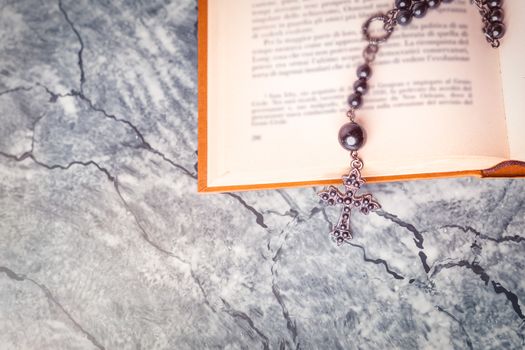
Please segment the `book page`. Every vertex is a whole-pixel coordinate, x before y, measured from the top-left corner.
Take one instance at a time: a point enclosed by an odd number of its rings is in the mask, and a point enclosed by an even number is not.
[[[210,186],[320,180],[338,178],[349,169],[349,153],[340,146],[337,137],[338,129],[348,121],[346,100],[356,79],[355,69],[363,62],[361,52],[366,44],[361,35],[361,25],[372,14],[390,9],[394,1],[349,0],[345,1],[307,0],[215,0],[208,3],[208,177]],[[382,44],[372,67],[373,71],[368,92],[363,98],[363,107],[357,111],[356,121],[366,130],[367,140],[359,153],[365,164],[363,176],[378,176],[479,169],[490,167],[509,156],[501,83],[498,52],[487,44],[481,32],[481,20],[476,8],[464,0],[458,0],[429,11],[423,19],[415,19],[407,26],[397,26],[387,43]]]
[[[508,135],[511,159],[525,161],[525,43],[525,23],[522,18],[525,13],[525,1],[507,1],[504,3],[505,17],[505,22],[507,29],[500,48],[501,74],[507,121]]]

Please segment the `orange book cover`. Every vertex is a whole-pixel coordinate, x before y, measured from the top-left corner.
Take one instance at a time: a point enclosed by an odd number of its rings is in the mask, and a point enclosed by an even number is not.
[[[336,185],[341,184],[341,177],[326,180],[270,183],[262,183],[243,185],[219,186],[208,186],[208,134],[207,130],[208,94],[207,86],[208,78],[207,64],[208,60],[208,0],[198,0],[198,7],[198,192],[202,193],[258,190],[313,186]],[[479,169],[455,171],[423,173],[386,176],[378,176],[364,177],[367,183],[441,178],[471,176],[483,178],[507,178],[518,177],[525,178],[525,162],[516,160],[507,160],[487,169]]]

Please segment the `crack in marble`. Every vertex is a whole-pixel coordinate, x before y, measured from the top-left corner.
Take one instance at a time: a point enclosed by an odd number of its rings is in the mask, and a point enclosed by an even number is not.
[[[64,94],[56,93],[51,90],[46,86],[40,83],[41,82],[36,82],[35,84],[40,87],[44,89],[50,96],[50,98],[49,102],[54,103],[60,98],[66,97],[70,97],[75,96],[75,92],[73,91],[69,92],[71,93]]]
[[[473,264],[464,259],[459,261],[440,264],[434,266],[434,271],[431,273],[430,278],[434,278],[442,269],[448,269],[456,267],[464,267],[470,270],[475,274],[479,276],[482,281],[485,282],[485,285],[488,285],[490,278],[483,268],[478,264]]]
[[[329,231],[330,233],[333,229],[333,223],[330,221],[328,216],[326,212],[326,208],[321,208],[321,213],[322,211],[323,216],[329,227]]]
[[[477,238],[491,241],[496,243],[509,242],[513,242],[518,243],[525,242],[525,237],[518,235],[508,236],[504,236],[497,238],[492,237],[488,235],[482,233],[470,226],[463,226],[455,224],[448,224],[450,225],[445,225],[438,228],[438,229],[455,228],[459,229],[466,233],[471,232],[475,234]]]
[[[48,287],[43,284],[39,283],[32,279],[24,275],[19,274],[8,268],[4,266],[0,266],[0,272],[2,272],[9,278],[15,281],[22,282],[27,281],[38,287],[45,295],[47,299],[59,308],[74,325],[79,331],[83,333],[90,342],[96,347],[102,350],[105,350],[105,347],[89,332],[82,327],[72,316],[59,301],[55,298],[51,292]]]
[[[35,130],[38,124],[45,116],[45,114],[42,114],[34,120],[32,126],[32,130],[31,143],[30,150],[25,152],[18,156],[6,153],[7,152],[0,151],[0,155],[13,160],[17,162],[20,162],[28,158],[32,160],[36,164],[49,170],[53,170],[57,169],[66,170],[70,169],[72,166],[77,165],[87,167],[91,165],[95,166],[99,171],[103,172],[110,181],[114,181],[115,177],[105,168],[101,166],[96,162],[92,160],[86,161],[73,161],[64,166],[65,165],[56,164],[50,165],[38,160],[33,153],[34,152],[35,138]]]
[[[19,162],[29,158],[36,164],[49,170],[53,170],[58,169],[63,170],[67,170],[76,165],[87,167],[92,165],[105,174],[105,175],[113,184],[116,192],[122,203],[125,207],[132,215],[136,224],[140,230],[142,238],[151,246],[160,252],[176,259],[189,267],[193,279],[202,294],[205,303],[211,310],[215,312],[215,308],[211,305],[199,279],[195,275],[190,263],[184,259],[165,249],[151,239],[149,235],[140,222],[138,217],[126,201],[121,193],[117,177],[112,175],[108,170],[92,160],[86,161],[80,161],[74,160],[66,165],[56,164],[50,165],[40,161],[33,154],[35,139],[35,135],[34,131],[37,124],[45,115],[45,113],[35,120],[32,127],[33,131],[31,142],[31,149],[18,156],[9,154],[0,150],[0,155]],[[135,125],[128,121],[109,114],[102,109],[96,108],[90,100],[80,92],[73,91],[69,94],[61,94],[55,93],[47,87],[39,83],[35,84],[44,89],[51,97],[51,102],[56,102],[59,97],[76,96],[88,103],[91,109],[101,113],[105,116],[118,122],[124,123],[131,127],[142,142],[143,148],[162,157],[165,161],[182,170],[191,177],[195,179],[198,177],[182,166],[174,162],[168,158],[161,152],[155,149],[147,142],[142,134]],[[245,207],[256,215],[258,223],[264,228],[268,228],[264,223],[264,219],[262,215],[244,201],[240,196],[230,193],[230,195],[239,200]],[[10,89],[9,92],[24,90],[29,91],[33,88],[20,88]]]
[[[424,249],[423,244],[424,240],[423,236],[420,231],[415,228],[415,226],[402,220],[395,215],[390,213],[383,210],[374,211],[374,213],[380,216],[385,218],[401,227],[406,229],[412,233],[414,237],[414,241],[417,247],[422,250]]]
[[[301,209],[297,202],[288,194],[286,190],[281,189],[277,189],[276,191],[285,201],[290,207],[290,212],[297,213],[298,215],[301,213]],[[302,221],[301,217],[304,215],[302,213],[301,215],[298,219]]]
[[[6,90],[0,92],[0,96],[11,93],[19,91],[29,91],[33,88],[32,87],[28,87],[20,86],[18,87],[17,87]]]
[[[272,276],[272,292],[280,306],[282,311],[283,316],[285,320],[287,328],[290,333],[292,337],[293,342],[296,346],[296,350],[300,349],[300,343],[297,339],[298,337],[298,333],[296,321],[293,321],[290,316],[287,308],[285,304],[276,281],[277,275],[276,266],[281,257],[283,249],[288,237],[289,233],[287,232],[284,237],[282,243],[276,251],[272,259],[273,263],[270,269]],[[299,213],[294,218],[287,223],[285,227],[280,231],[279,237],[282,237],[282,235],[288,226],[296,220],[299,222]],[[268,248],[270,251],[270,242],[268,242]]]
[[[36,83],[36,85],[44,89],[51,97],[49,102],[56,102],[58,98],[67,97],[76,97],[86,102],[90,109],[96,112],[101,113],[106,117],[120,123],[123,123],[130,127],[139,139],[141,143],[140,143],[139,147],[161,157],[165,161],[182,171],[193,179],[197,179],[197,174],[194,174],[183,166],[174,162],[163,153],[151,146],[145,139],[143,135],[135,125],[127,120],[115,117],[115,115],[109,114],[103,109],[95,106],[90,99],[81,92],[73,91],[67,94],[61,94],[53,92],[52,90],[40,83]],[[31,90],[31,88],[20,88],[16,89],[11,89],[11,91],[20,90]],[[35,126],[33,124],[33,132]],[[34,134],[33,136],[33,142],[34,140]]]
[[[83,91],[83,86],[86,80],[85,77],[85,72],[83,64],[83,58],[82,56],[84,48],[84,43],[81,36],[79,32],[76,28],[74,24],[69,17],[63,5],[62,0],[58,0],[58,6],[60,11],[63,15],[67,23],[68,23],[78,40],[80,45],[80,48],[78,52],[78,64],[80,71],[80,81],[79,88],[82,93]]]
[[[141,232],[141,236],[150,246],[154,248],[161,253],[169,256],[174,258],[183,263],[191,266],[189,262],[175,254],[163,248],[157,243],[152,240],[149,235],[147,231],[141,223],[137,214],[131,208],[127,201],[124,198],[120,190],[118,179],[115,178],[113,181],[114,187],[119,198],[122,203],[126,209],[133,217],[135,223]]]
[[[383,217],[401,227],[408,230],[414,236],[413,240],[417,248],[419,248],[418,256],[425,273],[429,272],[431,268],[429,266],[427,262],[427,257],[425,253],[423,244],[424,240],[423,233],[425,231],[420,231],[412,224],[402,220],[397,216],[391,213],[387,212],[383,210],[379,210],[372,212],[379,216]]]
[[[116,192],[122,203],[128,212],[132,215],[137,226],[141,232],[141,236],[148,244],[159,252],[175,259],[189,268],[191,276],[194,282],[198,287],[202,295],[205,304],[215,313],[216,311],[209,301],[207,294],[204,289],[199,279],[197,278],[195,273],[190,262],[174,253],[162,247],[151,239],[147,231],[140,222],[138,215],[132,210],[130,206],[124,198],[120,190],[117,177],[113,182]]]
[[[503,287],[500,283],[495,281],[491,281],[494,291],[498,294],[499,294],[503,293],[510,302],[514,310],[523,321],[525,321],[525,316],[522,311],[519,302],[517,295]]]
[[[472,340],[471,339],[462,322],[454,316],[454,315],[443,308],[439,306],[436,306],[436,309],[441,312],[445,314],[456,322],[457,322],[466,337],[466,343],[469,349],[473,350]]]
[[[387,273],[388,273],[396,279],[403,280],[405,277],[394,271],[390,269],[390,268],[386,260],[380,259],[371,259],[367,257],[365,248],[363,246],[353,243],[349,242],[345,242],[351,246],[361,249],[363,253],[363,260],[366,264],[366,262],[384,266]],[[333,225],[332,223],[329,219],[325,211],[325,208],[321,208],[320,211],[322,212],[325,219],[329,225],[329,229],[331,232]]]
[[[223,195],[228,195],[238,200],[244,207],[255,215],[257,224],[265,229],[268,229],[268,227],[264,222],[264,217],[262,213],[258,211],[252,206],[251,206],[244,201],[241,196],[230,192],[224,192]]]
[[[300,342],[297,341],[298,333],[296,321],[293,321],[290,316],[287,308],[285,304],[282,296],[277,285],[272,282],[272,292],[277,300],[281,307],[283,316],[285,319],[287,328],[291,334],[293,341],[296,346],[296,349],[300,349]]]
[[[58,97],[71,96],[76,96],[88,103],[88,104],[92,110],[102,113],[106,117],[114,120],[118,122],[124,123],[131,127],[141,142],[140,147],[148,151],[161,157],[164,161],[181,170],[193,179],[197,179],[197,174],[190,171],[185,167],[175,162],[169,158],[162,152],[153,147],[148,143],[143,135],[133,123],[125,119],[118,118],[113,115],[108,113],[103,109],[94,105],[90,98],[85,95],[83,87],[86,80],[82,54],[85,46],[81,36],[68,14],[63,5],[62,0],[58,0],[58,5],[61,12],[77,38],[80,44],[80,48],[78,52],[78,64],[80,71],[80,82],[79,91],[73,91],[69,94],[65,95],[60,95],[52,92],[50,89],[46,88],[46,90],[52,97],[50,102],[55,102]]]
[[[329,219],[328,214],[327,216],[326,209],[327,207],[323,205],[324,206],[318,207],[313,207],[310,212],[309,217],[310,218],[319,212],[321,212],[325,221],[327,222],[328,226],[328,230],[330,233],[333,229],[333,224]],[[316,187],[311,188],[316,196],[318,192],[318,191]],[[320,199],[317,203],[321,204],[323,203]]]
[[[297,218],[298,222],[302,222],[303,220],[297,211],[293,209],[290,209],[284,213],[281,213],[276,210],[272,209],[267,209],[269,210],[265,210],[261,211],[261,214],[272,214],[277,215],[283,217],[287,216],[293,218]]]
[[[367,257],[366,251],[364,247],[360,245],[353,243],[349,242],[345,242],[349,245],[358,248],[362,251],[363,255],[363,259],[365,262],[369,262],[377,265],[381,265],[385,267],[386,272],[393,276],[394,278],[399,280],[403,280],[405,277],[396,272],[392,270],[386,260],[378,258],[374,259]]]
[[[284,246],[287,240],[289,234],[288,232],[284,235],[283,241],[279,247],[275,252],[274,256],[272,258],[273,263],[271,268],[272,276],[274,272],[274,268],[277,262],[280,260],[283,249]],[[286,224],[277,237],[281,238],[286,229],[296,220],[300,222],[298,218],[299,216],[300,215],[296,215]],[[267,246],[268,250],[271,250],[270,245],[270,241],[268,241]]]
[[[108,113],[102,108],[95,106],[93,102],[85,95],[81,92],[72,92],[74,97],[75,96],[86,102],[92,110],[100,113],[106,117],[120,123],[126,124],[127,126],[131,128],[140,141],[140,145],[137,147],[143,149],[156,155],[161,157],[165,161],[174,167],[183,171],[187,175],[194,179],[197,179],[197,174],[195,174],[190,171],[185,167],[181,165],[176,163],[165,155],[164,153],[154,148],[151,144],[147,142],[144,136],[135,125],[131,122],[125,119],[119,118],[117,116]]]
[[[495,207],[496,206],[500,204],[501,202],[506,196],[508,192],[509,187],[511,186],[511,182],[507,182],[509,183],[506,183],[502,190],[501,196],[493,201],[493,205],[490,209],[491,212]]]
[[[322,208],[318,207],[313,207],[310,212],[308,218],[309,220],[313,215],[317,214],[317,213],[322,211]]]
[[[428,273],[430,270],[431,269],[427,262],[427,258],[426,254],[422,251],[419,251],[418,255],[423,266],[425,273],[429,274]]]
[[[500,282],[492,280],[483,267],[476,263],[471,263],[466,260],[461,260],[459,261],[436,265],[433,272],[429,278],[433,278],[443,269],[448,269],[458,267],[464,267],[476,274],[487,286],[491,281],[495,294],[504,294],[506,298],[511,304],[514,311],[524,322],[525,320],[525,316],[522,311],[519,302],[517,295],[511,291],[503,287]]]
[[[196,275],[193,269],[190,270],[191,276],[194,281],[198,286],[204,298],[204,303],[215,313],[216,313],[216,309],[213,307],[209,301],[207,294],[205,291],[201,281],[200,280]]]
[[[507,231],[508,227],[513,221],[515,217],[519,211],[523,210],[523,206],[525,203],[525,197],[518,202],[514,208],[513,212],[509,215],[507,219],[506,219],[501,231],[500,230],[500,234],[502,234]]]
[[[256,332],[256,334],[260,337],[262,345],[264,350],[270,350],[269,343],[269,338],[258,329],[255,325],[252,319],[245,313],[241,311],[235,310],[226,300],[221,297],[220,299],[225,307],[225,312],[234,318],[244,320],[252,330]]]
[[[32,160],[36,164],[49,170],[56,170],[54,169],[66,170],[70,169],[72,166],[77,165],[87,167],[91,165],[95,166],[98,170],[104,173],[109,180],[113,181],[114,178],[107,169],[104,168],[94,161],[91,160],[87,161],[73,161],[64,166],[64,165],[57,164],[49,165],[38,160],[36,158],[32,153],[32,151],[25,152],[19,156],[13,155],[0,151],[0,155],[13,160],[20,162],[28,158]]]
[[[38,161],[31,152],[26,152],[20,156],[13,155],[0,151],[0,155],[19,162],[29,158],[36,164],[50,170],[60,169],[61,170],[68,170],[74,165],[80,165],[86,167],[93,165],[100,171],[104,173],[108,180],[112,182],[119,198],[121,202],[129,213],[133,216],[135,223],[142,233],[141,236],[148,244],[159,252],[174,258],[180,262],[188,266],[193,277],[195,277],[190,262],[171,252],[163,248],[152,240],[147,232],[140,222],[138,217],[121,194],[117,177],[113,175],[107,170],[94,161],[72,161],[65,166],[57,164],[49,165],[45,163]],[[215,312],[215,309],[209,304],[207,296],[199,280],[194,278],[195,282],[199,288],[207,305]]]
[[[46,86],[45,86],[40,83],[35,83],[44,89],[51,97],[49,102],[56,102],[58,98],[67,97],[75,97],[87,103],[88,107],[92,110],[101,114],[105,117],[113,120],[116,122],[125,124],[131,128],[140,141],[140,145],[138,147],[154,154],[162,158],[166,162],[185,173],[187,175],[197,181],[197,173],[194,174],[185,167],[175,162],[163,153],[152,146],[147,142],[145,137],[133,123],[125,119],[119,118],[116,116],[107,112],[102,108],[98,107],[82,92],[72,90],[70,93],[65,94],[61,94],[54,92]]]

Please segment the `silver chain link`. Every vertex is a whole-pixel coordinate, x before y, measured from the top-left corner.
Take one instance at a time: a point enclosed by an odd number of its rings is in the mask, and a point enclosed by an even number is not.
[[[369,42],[369,44],[363,52],[363,56],[366,61],[369,62],[373,61],[379,44],[387,41],[397,25],[397,17],[400,10],[396,8],[392,8],[384,14],[380,13],[371,16],[363,25],[362,30],[365,40]],[[470,0],[477,8],[481,16],[482,20],[483,31],[486,39],[494,49],[500,46],[499,40],[490,36],[488,30],[490,23],[490,10],[487,4],[487,0]],[[370,34],[369,29],[370,24],[377,20],[383,21],[383,28],[386,32],[381,36],[374,36]],[[371,47],[375,47],[373,53]]]
[[[490,23],[490,11],[488,7],[486,5],[486,0],[471,0],[471,3],[475,4],[482,18],[483,32],[488,43],[489,42],[493,48],[496,48],[500,46],[500,43],[498,39],[495,39],[490,36],[488,32],[488,28]]]
[[[396,18],[398,14],[399,10],[400,9],[393,8],[386,13],[387,19],[384,24],[384,29],[389,33],[393,32],[394,29],[397,23]]]
[[[392,8],[384,14],[380,13],[374,14],[365,21],[362,27],[362,31],[364,38],[369,44],[362,50],[362,56],[366,64],[373,62],[379,49],[379,45],[387,41],[396,28],[398,15],[400,10],[396,8]],[[495,48],[499,47],[500,43],[498,39],[494,39],[489,35],[488,30],[490,23],[490,10],[486,4],[487,0],[470,0],[471,3],[475,4],[482,18],[483,31],[487,41]],[[380,35],[372,35],[370,32],[370,26],[375,21],[382,21],[384,33]],[[355,115],[355,109],[351,106],[346,114],[350,121],[354,123]]]

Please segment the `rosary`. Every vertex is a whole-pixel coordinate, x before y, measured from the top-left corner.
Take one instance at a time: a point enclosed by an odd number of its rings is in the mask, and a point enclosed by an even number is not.
[[[360,174],[364,164],[358,156],[358,149],[363,146],[365,139],[365,133],[363,128],[355,122],[355,112],[362,104],[362,97],[368,90],[367,80],[373,75],[370,65],[374,60],[380,44],[386,42],[394,30],[397,24],[404,26],[409,24],[413,17],[418,18],[424,17],[428,10],[437,8],[441,3],[449,3],[454,0],[395,0],[395,6],[385,14],[380,13],[372,16],[362,25],[362,33],[368,44],[364,49],[362,55],[365,62],[357,68],[357,79],[353,85],[354,91],[348,98],[349,109],[346,114],[350,121],[341,127],[338,134],[338,141],[344,149],[350,152],[350,173],[342,176],[343,184],[345,188],[344,193],[334,186],[330,186],[317,193],[320,197],[323,203],[331,206],[339,204],[343,206],[337,225],[330,233],[338,245],[352,239],[352,233],[350,229],[350,214],[352,209],[358,210],[365,215],[382,207],[370,193],[360,195],[356,194],[365,181]],[[498,48],[505,31],[503,20],[502,0],[471,0],[477,7],[482,18],[482,31],[488,43],[494,48]],[[373,21],[382,21],[384,33],[380,35],[372,35],[369,28]]]

